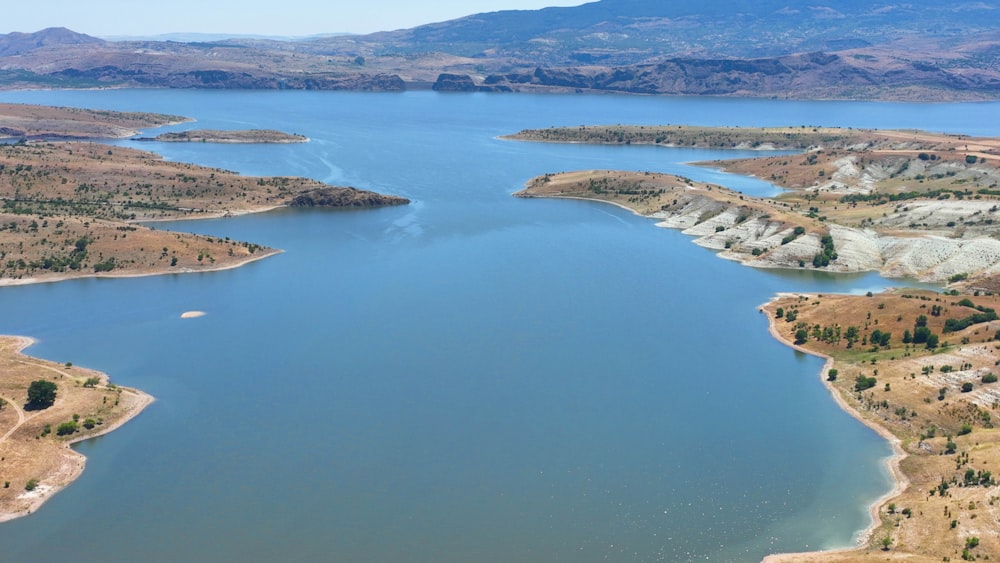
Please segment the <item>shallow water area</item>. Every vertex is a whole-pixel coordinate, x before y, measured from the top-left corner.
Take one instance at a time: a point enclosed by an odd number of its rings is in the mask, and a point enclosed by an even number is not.
[[[157,224],[157,228],[205,233],[277,247],[286,252],[232,271],[113,280],[91,279],[0,289],[0,331],[39,338],[28,353],[107,371],[117,383],[142,388],[158,399],[145,413],[113,434],[79,445],[89,462],[83,477],[32,516],[0,526],[5,561],[312,560],[442,561],[757,560],[767,553],[844,546],[868,523],[867,506],[892,486],[881,462],[891,451],[885,441],[838,409],[818,378],[822,361],[793,352],[772,339],[757,306],[781,291],[865,291],[899,283],[875,276],[760,271],[720,259],[682,235],[616,207],[581,201],[523,200],[510,197],[535,175],[566,170],[607,168],[661,171],[724,184],[756,196],[772,193],[771,184],[691,167],[684,162],[760,153],[522,143],[497,138],[524,128],[599,123],[730,125],[818,124],[863,127],[919,128],[988,135],[982,115],[996,104],[890,104],[606,96],[537,96],[127,90],[94,92],[2,92],[0,100],[180,114],[198,119],[190,128],[271,128],[308,136],[310,143],[261,146],[115,142],[161,153],[168,158],[254,174],[299,175],[409,197],[410,206],[364,211],[285,210],[228,219]]]

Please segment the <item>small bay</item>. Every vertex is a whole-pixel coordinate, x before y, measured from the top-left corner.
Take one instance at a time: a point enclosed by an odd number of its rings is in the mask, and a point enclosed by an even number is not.
[[[173,113],[198,120],[163,130],[272,128],[307,136],[308,144],[255,146],[114,141],[185,161],[257,175],[295,175],[409,197],[411,206],[347,212],[284,210],[243,217],[156,225],[268,245],[286,252],[232,271],[124,279],[89,279],[0,289],[0,332],[40,339],[27,353],[106,371],[115,382],[144,389],[158,399],[145,413],[112,434],[77,446],[89,458],[84,476],[29,517],[0,525],[4,561],[340,560],[355,561],[753,561],[769,553],[847,546],[869,522],[867,506],[893,486],[883,466],[887,443],[837,407],[820,381],[821,360],[793,352],[770,337],[758,306],[781,291],[862,292],[904,283],[876,276],[754,270],[716,257],[684,235],[612,206],[583,201],[523,200],[511,197],[531,176],[567,170],[615,168],[669,172],[726,185],[753,195],[771,195],[776,188],[765,182],[687,166],[685,162],[759,154],[708,150],[518,143],[497,138],[524,128],[585,124],[806,125],[922,129],[979,135],[1000,135],[991,120],[1000,104],[910,104],[601,96],[117,90],[0,92],[0,101]],[[192,309],[208,313],[199,319],[179,318]]]

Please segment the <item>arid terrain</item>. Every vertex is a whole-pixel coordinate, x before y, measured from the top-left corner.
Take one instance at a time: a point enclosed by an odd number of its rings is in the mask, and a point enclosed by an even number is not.
[[[774,150],[793,150],[797,153],[699,164],[764,179],[788,190],[772,198],[756,198],[681,178],[642,172],[612,171],[575,172],[537,177],[518,195],[587,197],[618,203],[697,237],[696,243],[720,251],[721,256],[761,267],[819,268],[840,272],[878,271],[887,276],[939,282],[962,282],[983,289],[995,289],[1000,268],[1000,242],[995,237],[1000,210],[1000,168],[1000,140],[911,131],[878,131],[805,127],[760,129],[671,126],[657,127],[602,126],[524,131],[507,138],[551,142],[580,142]]]
[[[52,139],[78,140],[114,138],[126,138],[138,134],[138,130],[191,121],[185,117],[152,113],[107,111],[21,104],[0,103],[0,139]]]
[[[571,7],[491,12],[405,29],[361,35],[335,35],[288,39],[218,37],[215,41],[150,38],[101,39],[58,27],[0,35],[0,88],[98,88],[123,87],[393,91],[416,89],[473,92],[599,92],[825,99],[990,100],[1000,96],[998,15],[989,3],[934,2],[930,0],[877,4],[855,0],[827,0],[820,6],[798,0],[740,3],[712,0],[695,4],[654,0],[600,0]]]
[[[105,374],[75,366],[68,362],[61,364],[21,355],[21,351],[32,342],[26,338],[2,336],[0,343],[0,437],[0,522],[32,512],[46,500],[73,481],[84,469],[85,457],[69,448],[72,443],[109,432],[140,413],[154,399],[141,391],[113,385]],[[56,384],[55,403],[42,409],[28,404],[28,390],[34,380]]]
[[[166,231],[137,224],[142,221],[215,217],[262,211],[283,206],[369,207],[408,203],[405,199],[352,188],[330,186],[309,179],[280,177],[246,177],[229,171],[167,161],[153,153],[87,142],[37,142],[0,145],[0,285],[98,275],[111,276],[200,271],[236,266],[278,252],[253,243]],[[39,138],[77,136],[94,137],[99,129],[120,136],[129,126],[152,126],[184,118],[38,107],[10,105],[0,108],[0,124],[20,119],[25,136]],[[31,115],[44,115],[44,127],[29,125]]]
[[[762,308],[771,319],[774,334],[791,345],[832,358],[821,375],[839,402],[849,411],[890,438],[903,458],[893,461],[902,488],[877,507],[878,522],[862,550],[768,558],[775,561],[905,560],[909,561],[978,560],[1000,553],[1000,489],[992,473],[1000,466],[1000,435],[992,418],[1000,403],[1000,384],[996,383],[1000,360],[1000,323],[995,312],[1000,300],[996,294],[962,295],[897,289],[889,293],[865,296],[825,295],[784,295]]]

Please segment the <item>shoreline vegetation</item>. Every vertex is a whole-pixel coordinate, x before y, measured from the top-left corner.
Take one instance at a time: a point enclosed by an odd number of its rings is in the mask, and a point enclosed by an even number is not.
[[[212,271],[239,267],[282,251],[257,244],[216,237],[160,230],[140,223],[186,219],[224,217],[268,211],[280,207],[366,208],[408,204],[410,200],[349,187],[332,186],[304,178],[249,177],[225,170],[168,161],[153,153],[85,141],[134,137],[142,129],[187,122],[188,118],[159,114],[89,110],[0,103],[0,138],[17,139],[16,143],[0,144],[0,287],[90,277],[126,277]],[[115,386],[105,374],[25,356],[20,352],[35,341],[25,337],[0,336],[0,451],[0,522],[30,514],[83,473],[86,458],[69,447],[74,443],[111,432],[141,412],[154,398],[138,390]],[[185,139],[224,142],[305,142],[306,138],[274,132],[201,132],[202,137]],[[35,381],[54,383],[55,403],[32,411],[26,398]],[[191,310],[180,318],[199,318],[205,312]]]
[[[827,359],[820,375],[839,407],[886,438],[895,453],[886,461],[895,488],[869,506],[871,525],[860,533],[857,546],[828,551],[767,556],[766,562],[852,561],[862,557],[914,561],[969,560],[1000,552],[1000,487],[991,470],[1000,466],[1000,437],[992,414],[1000,405],[1000,321],[997,316],[1000,261],[993,216],[1000,208],[997,187],[1000,140],[910,131],[870,131],[817,128],[748,129],[732,128],[608,126],[524,131],[507,139],[553,142],[575,142],[797,151],[791,154],[697,164],[767,179],[788,191],[772,198],[755,198],[721,187],[667,174],[618,171],[577,171],[536,177],[514,196],[586,199],[617,205],[694,236],[697,244],[719,251],[719,255],[751,266],[839,271],[878,271],[883,275],[950,283],[946,291],[897,290],[867,296],[783,294],[761,307],[775,339],[797,350]]]
[[[112,432],[139,414],[155,400],[152,396],[135,389],[113,385],[106,374],[74,366],[70,363],[59,364],[25,355],[23,350],[35,343],[33,339],[16,336],[0,336],[0,364],[4,375],[0,382],[0,475],[0,523],[33,513],[45,502],[76,479],[84,470],[87,458],[70,447],[75,443]],[[43,409],[26,403],[32,383],[38,381],[51,382],[55,389],[54,402]]]

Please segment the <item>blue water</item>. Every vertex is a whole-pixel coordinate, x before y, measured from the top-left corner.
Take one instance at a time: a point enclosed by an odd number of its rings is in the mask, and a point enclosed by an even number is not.
[[[523,128],[600,123],[743,125],[807,124],[924,129],[995,135],[997,104],[892,104],[637,97],[168,91],[0,92],[0,100],[182,114],[209,128],[268,127],[308,135],[308,144],[271,146],[135,143],[171,158],[255,174],[298,175],[410,197],[411,206],[356,212],[282,211],[230,219],[157,226],[254,241],[286,252],[232,271],[114,280],[83,280],[0,289],[0,331],[39,338],[31,354],[107,371],[117,383],[145,389],[159,401],[116,433],[78,446],[89,459],[84,476],[32,516],[0,525],[4,561],[340,560],[345,561],[750,561],[772,552],[844,546],[868,523],[867,505],[891,487],[881,461],[890,453],[886,442],[836,408],[818,378],[821,362],[773,342],[756,307],[779,291],[866,291],[894,284],[875,275],[831,276],[817,272],[764,272],[719,259],[681,234],[614,207],[581,201],[519,200],[510,196],[535,174],[586,168],[620,168],[670,172],[729,185],[751,194],[773,194],[773,185],[682,164],[735,154],[716,151],[519,143],[496,138]],[[203,319],[178,319],[187,310],[206,310]]]

